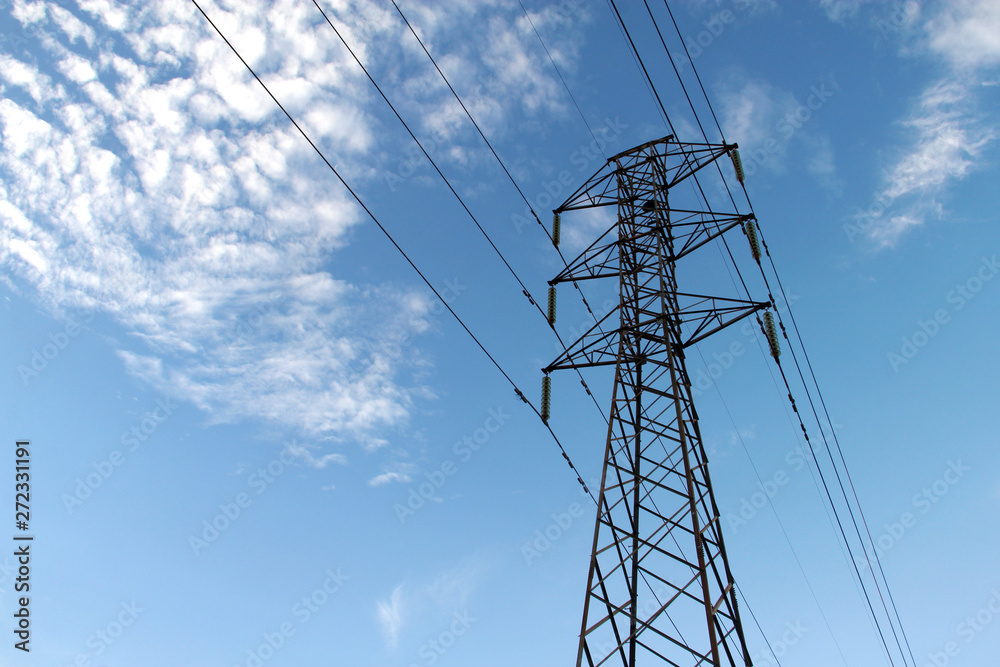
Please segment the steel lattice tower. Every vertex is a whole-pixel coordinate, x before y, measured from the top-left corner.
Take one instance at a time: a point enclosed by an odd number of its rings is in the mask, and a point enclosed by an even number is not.
[[[732,577],[726,554],[685,359],[686,348],[770,304],[678,292],[676,264],[693,251],[735,227],[754,224],[751,216],[679,209],[669,206],[672,189],[712,162],[735,151],[735,144],[680,144],[671,136],[630,149],[613,157],[553,213],[607,206],[617,206],[617,222],[549,283],[618,277],[621,302],[543,371],[614,365],[615,375],[596,525],[577,661],[578,667],[605,665],[750,665]]]

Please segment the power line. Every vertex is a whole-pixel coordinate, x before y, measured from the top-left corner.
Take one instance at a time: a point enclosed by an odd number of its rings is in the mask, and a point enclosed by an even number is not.
[[[404,250],[361,198],[294,118],[286,109],[196,0],[191,0],[194,5],[256,80],[331,171],[411,267],[451,314],[513,388],[517,396],[541,419],[541,414],[531,401],[525,396],[511,377],[487,349]],[[576,467],[571,460],[561,442],[550,425],[542,419],[544,425],[559,448],[564,459],[577,476],[577,480],[589,495],[593,496]]]
[[[708,143],[709,139],[703,125],[702,124],[696,108],[684,82],[679,70],[667,45],[665,39],[654,14],[647,0],[644,0],[645,7],[662,46],[672,67],[675,74],[694,117],[697,125],[705,141]],[[716,125],[719,131],[721,139],[725,144],[725,136],[722,130],[721,125],[716,114],[699,75],[688,50],[686,44],[685,44],[678,25],[669,6],[668,0],[664,0],[664,4],[668,12],[680,42],[683,46],[688,59],[692,66],[692,70],[697,80],[702,93],[708,105]],[[851,563],[858,575],[864,597],[867,599],[868,595],[864,583],[861,579],[860,572],[857,572],[857,568],[850,545],[846,539],[846,535],[844,535],[845,543],[847,547]],[[735,201],[730,190],[724,174],[721,169],[717,161],[716,166],[717,169],[731,201],[735,207]],[[888,654],[888,646],[885,644],[885,640],[881,629],[876,619],[876,628],[882,640]],[[890,627],[895,638],[896,638],[897,646],[902,652],[902,647],[899,646],[899,641],[890,617],[889,616],[890,623]],[[823,476],[822,471],[819,467],[819,461],[814,456],[814,460],[816,460],[817,468],[825,489],[826,486],[826,482]],[[880,599],[882,594],[877,578],[872,569],[872,573]],[[837,523],[840,525],[840,519],[835,507],[833,507],[832,500],[832,496],[830,499],[834,512]],[[730,249],[724,238],[722,239],[727,251],[735,264],[735,260],[732,256]],[[787,540],[791,549],[791,543],[783,527],[778,519],[780,526]],[[854,515],[848,502],[848,509],[853,521],[854,521]],[[803,424],[802,429],[805,435],[808,442],[808,435]],[[807,398],[809,398],[811,404],[811,398],[808,392],[808,388],[804,384],[807,394]],[[888,609],[885,608],[884,598],[882,601],[884,610],[888,616]],[[817,600],[814,592],[813,594],[814,599],[819,606],[818,598]],[[867,559],[867,552],[864,548],[863,542],[862,547]],[[792,549],[798,563],[798,555],[794,553],[794,547]],[[836,465],[834,464],[837,475],[839,481],[839,473],[836,469]],[[789,398],[790,400],[792,395],[789,387]],[[764,275],[765,284],[767,284],[767,279]],[[869,598],[868,602],[871,609],[871,602]],[[747,199],[749,205],[749,197],[747,193]],[[739,269],[737,265],[736,269],[739,274]],[[774,303],[773,297],[771,297],[771,302]],[[841,525],[841,531],[843,535],[843,529]],[[820,612],[822,613],[822,608],[820,605]],[[824,620],[826,619],[825,614],[823,614]],[[770,288],[768,284],[768,289],[770,293]],[[829,495],[829,490],[827,489],[828,497]],[[895,610],[895,605],[893,604],[894,612]],[[750,205],[751,211],[754,211]],[[810,585],[810,590],[812,593],[812,589]],[[700,182],[698,186],[700,190]],[[793,359],[794,357],[794,349],[793,351]],[[801,562],[799,565],[801,570]],[[749,452],[746,453],[749,457]],[[780,320],[780,313],[779,315],[779,322]],[[786,381],[786,388],[787,386],[787,379]],[[898,611],[897,613],[897,620],[898,618]],[[822,428],[820,426],[821,431],[822,433]],[[827,622],[828,627],[829,629],[829,624]],[[744,192],[745,190],[745,184],[744,186]],[[796,360],[796,366],[797,364],[797,358]],[[810,444],[810,450],[811,448],[811,442]],[[831,636],[832,634],[832,628],[831,630]],[[859,534],[859,539],[861,539]],[[841,655],[843,657],[842,652]]]
[[[658,105],[667,126],[672,134],[677,135],[668,113],[645,64],[637,48],[629,30],[614,0],[607,0],[617,19],[619,25],[624,35],[630,46],[635,59]]]
[[[869,567],[879,595],[882,600],[882,604],[890,623],[890,627],[897,644],[897,648],[899,648],[901,653],[903,649],[900,645],[899,637],[897,636],[895,627],[892,622],[892,618],[889,614],[889,611],[882,596],[881,586],[875,573],[868,558],[867,550],[864,545],[864,541],[858,529],[855,516],[849,500],[843,487],[843,483],[840,477],[839,471],[830,451],[829,444],[826,440],[825,433],[822,428],[818,415],[812,402],[812,398],[808,387],[805,382],[805,378],[802,376],[802,372],[798,365],[798,360],[793,348],[792,350],[793,358],[799,371],[800,378],[803,382],[806,393],[820,429],[821,434],[831,459],[831,463],[834,467],[834,471],[837,476],[846,505],[847,504],[849,513],[855,526],[855,531],[862,545],[862,549],[866,558],[869,562]],[[678,37],[692,66],[692,71],[694,74],[710,111],[722,138],[725,143],[725,137],[710,99],[708,96],[700,76],[687,48],[679,29],[678,25],[667,0],[664,0],[664,5],[668,13],[673,24]],[[675,64],[667,46],[654,16],[648,4],[648,0],[644,0],[651,19],[658,34],[668,57],[669,58],[681,87],[694,115],[698,125],[707,141],[707,136],[699,118],[696,110],[678,69]],[[886,593],[888,594],[893,611],[900,626],[901,633],[903,630],[897,609],[888,587],[888,583],[885,577],[877,552],[874,548],[874,544],[872,543],[879,569],[886,589]],[[846,463],[843,457],[842,451],[839,446],[839,442],[836,438],[835,431],[829,417],[829,413],[825,410],[825,401],[823,404],[831,430],[834,434],[835,441],[840,452],[842,464],[850,482],[849,470],[847,470]],[[794,322],[794,318],[789,305],[789,314],[793,324],[793,327],[799,340],[800,347],[801,347],[808,363],[808,356],[805,350],[804,345],[797,327]],[[864,517],[863,511],[861,507],[852,483],[852,491],[854,491],[855,501],[869,537],[869,541],[871,541],[871,535]],[[818,394],[822,401],[822,393],[813,373],[813,382],[816,388]],[[768,254],[769,259],[771,262],[773,272],[780,285],[780,278],[777,273],[770,255]],[[913,659],[912,651],[908,642],[903,631],[904,641],[910,654],[911,660]],[[727,190],[732,200],[732,195],[730,191],[724,175],[719,171]],[[743,186],[744,192],[747,198],[748,205],[750,205],[751,211],[753,210],[750,202],[748,193],[746,191],[746,187],[744,182]],[[764,276],[765,284],[767,284],[767,279],[765,274]],[[782,296],[785,297],[783,289],[782,290]],[[850,546],[848,543],[848,549],[850,552]],[[811,372],[811,363],[809,366]],[[782,322],[782,330],[784,326]],[[862,581],[862,588],[864,586]],[[770,287],[768,286],[769,292]],[[780,322],[780,313],[779,320]],[[905,664],[905,655],[904,662]]]
[[[899,649],[902,655],[903,648],[900,644],[905,645],[914,666],[917,664],[901,621],[897,607],[890,591],[878,553],[873,540],[845,460],[831,419],[822,398],[822,393],[808,359],[808,355],[790,307],[789,316],[805,360],[808,366],[819,399],[826,415],[827,421],[843,465],[838,467],[835,460],[811,394],[806,384],[806,380],[793,346],[789,345],[797,372],[806,390],[806,396],[815,419],[832,465],[856,533],[883,606],[889,621],[891,629]],[[877,567],[882,577],[884,587],[891,607],[898,623],[900,633],[903,638],[901,643],[897,634],[885,600],[882,596],[882,588],[876,575],[863,538],[840,473],[840,467],[842,467],[851,487],[862,523],[868,536]],[[777,273],[770,252],[766,251],[771,267],[784,299],[784,291],[780,284],[780,278]],[[779,320],[785,339],[790,341],[785,330],[784,323]],[[902,659],[905,665],[905,654]]]
[[[768,504],[771,508],[776,520],[817,607],[845,665],[847,662],[827,617],[801,562],[798,554],[793,545],[775,506],[769,495],[765,494]],[[737,437],[758,481],[763,489],[763,480],[746,444],[727,405],[718,384],[714,384],[715,388],[723,407],[733,426]],[[700,347],[698,351],[703,363],[707,364]]]
[[[846,503],[848,511],[855,526],[855,530],[859,539],[862,543],[862,548],[866,558],[869,562],[869,567],[879,595],[881,600],[882,594],[881,586],[868,557],[867,549],[864,546],[864,541],[858,529],[854,511],[843,487],[843,483],[840,477],[839,470],[834,460],[820,422],[807,384],[801,370],[798,365],[798,360],[793,348],[793,358],[799,371],[800,379],[802,379],[804,389],[820,428],[821,434],[823,438],[832,463]],[[635,56],[635,58],[642,72],[648,81],[650,87],[654,92],[656,99],[661,111],[665,118],[670,129],[674,130],[662,101],[649,74],[649,71],[643,62],[642,58],[614,1],[615,0],[609,0],[609,4],[614,12],[620,24],[626,38]],[[699,117],[696,109],[684,83],[676,64],[675,63],[654,15],[649,5],[647,0],[643,0],[646,8],[658,36],[666,54],[672,66],[696,121],[699,128],[707,143],[709,140]],[[672,22],[688,57],[702,93],[708,105],[723,142],[725,145],[725,137],[717,116],[698,73],[680,33],[678,25],[669,6],[668,0],[664,0],[664,4],[670,16]],[[897,620],[899,623],[899,615],[891,595],[888,590],[888,584],[885,578],[877,552],[874,548],[874,544],[872,543],[879,569],[882,574],[882,578]],[[871,600],[868,599],[869,608],[876,622],[876,627],[885,647],[887,653],[892,661],[891,653],[886,642],[876,615],[871,605]],[[826,481],[821,468],[817,467],[823,484],[827,491],[827,496],[830,502],[836,518],[839,526],[840,524],[840,519],[835,506],[831,495],[826,485]],[[902,648],[900,645],[899,638],[896,634],[896,629],[893,623],[884,599],[882,599],[882,605],[887,615],[892,633],[896,640],[897,646],[902,654]],[[868,596],[866,587],[858,569],[857,564],[852,555],[852,564],[861,584],[864,595],[867,600]],[[735,201],[729,188],[728,183],[718,164],[716,165],[730,199],[735,207]],[[720,237],[731,259],[738,275],[740,275],[739,267],[734,258],[724,237]],[[869,541],[871,542],[870,529],[869,531],[855,491],[851,482],[852,491],[854,491],[856,504],[858,502],[858,509],[869,536]],[[849,552],[853,551],[841,524],[841,533]],[[694,180],[696,185],[707,205],[709,205],[696,175]],[[745,183],[743,183],[743,190],[752,213],[753,211],[752,202],[750,202]],[[812,451],[812,445],[808,438],[808,434],[800,418],[800,425],[806,438]],[[794,317],[792,317],[793,327],[799,340],[800,346],[802,346],[801,335],[794,323]],[[782,375],[785,380],[786,388],[789,388],[789,399],[794,403],[788,383],[787,378],[784,378],[784,373],[782,370]],[[836,441],[846,472],[846,461],[844,461],[842,451],[839,447],[839,441]],[[910,648],[904,632],[903,636],[912,660],[912,651]],[[768,280],[761,270],[766,284]],[[772,268],[775,272],[777,278],[776,268],[775,270],[771,259]],[[743,285],[745,291],[747,290],[745,282]],[[772,295],[771,300],[773,305],[774,300]],[[819,391],[818,383],[816,385],[817,391]],[[902,632],[902,625],[900,621],[900,629]],[[849,482],[850,480],[849,473],[847,473]],[[813,375],[814,385],[815,383],[815,376]],[[784,326],[782,322],[782,328],[784,332]],[[825,411],[825,403],[822,403]],[[831,424],[831,430],[833,430],[832,423]],[[802,351],[805,353],[804,346]],[[794,412],[798,413],[797,408]],[[818,467],[818,458],[816,460]],[[741,281],[742,283],[742,276],[740,276]],[[770,293],[769,285],[768,289]],[[829,416],[827,418],[829,422]]]
[[[543,49],[549,61],[556,72],[564,88],[569,96],[581,119],[586,126],[598,149],[605,158],[607,157],[586,117],[572,92],[569,87],[560,69],[553,58],[541,35],[536,27],[524,5],[522,0],[517,0],[525,17],[532,29]]]
[[[508,374],[504,370],[496,360],[473,333],[465,324],[455,311],[447,304],[438,292],[417,266],[396,242],[386,229],[350,186],[348,184],[334,167],[327,159],[316,145],[271,92],[260,78],[243,58],[236,49],[219,29],[195,0],[192,0],[193,3],[212,26],[224,40],[255,78],[279,107],[289,120],[303,136],[320,156],[326,164],[365,211],[372,219],[380,229],[406,260],[428,286],[436,296],[440,299],[463,328],[473,339],[480,348],[487,356],[490,360],[513,387],[518,396],[527,404],[528,404],[537,415],[541,417],[540,413],[534,406],[523,394]],[[315,0],[312,1],[323,14],[327,21],[344,43],[355,59],[365,72],[368,77],[376,87],[382,96],[392,109],[417,144],[442,178],[470,216],[498,255],[511,273],[522,287],[522,291],[529,300],[544,317],[545,314],[541,308],[534,300],[531,296],[526,287],[502,253],[489,236],[469,209],[440,169],[430,156],[402,118],[396,111],[394,107],[375,82],[353,51],[333,24],[322,9]],[[649,83],[649,86],[653,94],[654,94],[666,121],[672,130],[674,129],[661,99],[644,64],[626,27],[616,7],[613,0],[611,0],[611,4],[617,14],[634,52],[638,62]],[[469,112],[460,98],[445,78],[446,82],[470,118],[482,137],[490,148],[497,160],[498,160],[519,193],[528,205],[532,213],[541,226],[541,221],[538,218],[524,194],[518,186],[498,155],[491,145],[479,126]],[[801,346],[805,355],[806,353],[805,359],[817,390],[820,401],[824,411],[827,415],[827,419],[829,420],[829,414],[826,408],[825,402],[823,399],[810,362],[804,348],[800,333],[792,315],[791,321],[795,332]],[[871,534],[866,521],[858,499],[856,490],[846,468],[846,462],[844,459],[843,452],[836,437],[836,434],[834,430],[834,436],[835,442],[847,475],[850,486],[854,495],[855,501],[858,505],[859,512],[861,513],[862,522],[868,532],[869,540],[871,540]],[[561,450],[563,456],[567,461],[573,471],[577,473],[578,481],[584,486],[585,490],[587,488],[575,467],[570,459],[550,426],[546,423],[545,425]],[[845,488],[843,482],[840,478],[839,470],[836,463],[833,459],[832,453],[830,449],[829,443],[827,443],[827,450],[829,454],[840,484],[841,490],[844,495],[845,501],[847,501],[849,511],[853,520],[854,518],[853,510],[847,497]],[[807,396],[814,414],[818,422],[819,417],[807,386],[805,384],[805,378],[802,370],[798,363],[797,357],[795,357],[793,348],[793,357],[796,362],[800,377],[806,387]],[[429,57],[440,74],[444,77],[444,75],[438,67],[433,58],[421,41],[421,45]],[[414,35],[420,41],[412,27],[400,11],[400,14]],[[885,577],[876,551],[876,562],[878,562],[880,572],[882,573],[883,581],[885,581]],[[557,68],[560,78],[570,95],[572,97],[572,95],[561,74],[559,73]],[[855,529],[858,534],[859,539],[861,539],[860,533],[856,520],[855,523]],[[894,601],[892,605],[896,614],[896,618],[899,620],[898,610],[895,609]],[[881,596],[881,590],[879,586],[877,577],[875,577],[876,585],[879,589],[880,594]],[[551,60],[554,67],[555,64],[546,48],[546,52],[549,56],[550,62]],[[782,375],[785,380],[786,388],[788,387],[788,383],[787,378],[784,378],[784,373],[782,370]],[[827,487],[827,494],[832,504],[832,498],[829,493],[829,489]],[[579,106],[576,102],[575,98],[572,98],[577,108],[580,112]],[[823,436],[825,442],[826,442],[825,433],[822,433],[822,427],[820,432]],[[392,1],[398,12],[399,9],[394,0]],[[843,535],[843,526],[841,526],[842,535],[846,541],[846,535]],[[773,258],[771,260],[772,270],[774,270]],[[593,137],[593,132],[588,123],[588,127]],[[536,29],[535,32],[541,41],[541,38]],[[704,86],[701,86],[703,94],[705,93]],[[581,110],[581,115],[586,123],[586,119],[583,115]],[[743,187],[745,195],[746,193],[745,183]],[[781,287],[780,278],[778,280],[779,287]],[[737,273],[739,274],[739,268],[736,266]],[[702,197],[704,197],[704,191],[701,191]],[[715,116],[714,109],[712,111],[713,117]],[[747,195],[747,200],[749,205],[749,196]],[[888,585],[886,581],[886,587],[888,593]],[[719,125],[717,117],[716,119],[716,124]],[[688,97],[689,104],[691,102],[690,97]],[[702,133],[705,134],[703,126],[702,129]],[[824,478],[824,487],[826,487],[826,483]],[[869,560],[869,567],[871,570],[871,564]],[[787,333],[784,337],[788,340]],[[831,431],[833,431],[832,422],[831,424]],[[522,10],[524,10],[523,4],[521,4]],[[784,293],[783,287],[781,288],[783,295]],[[805,431],[804,425],[802,425],[803,431]],[[696,120],[697,118],[697,112],[695,111]],[[701,189],[700,184],[698,184],[699,190]],[[701,127],[700,119],[699,121],[699,127]],[[775,269],[775,275],[777,279],[777,274]],[[810,443],[810,449],[812,449],[811,441]],[[890,620],[890,626],[892,626],[891,618]],[[902,631],[902,626],[900,622],[900,628]],[[873,577],[875,576],[873,570],[872,572]],[[699,78],[699,84],[701,84],[700,77]],[[723,175],[723,180],[725,183],[725,178]],[[767,279],[764,275],[765,283]],[[791,398],[791,394],[789,392],[789,398]],[[820,470],[821,478],[822,476],[822,471]],[[836,513],[836,508],[834,507],[835,515]],[[890,602],[892,600],[890,592]],[[883,606],[885,606],[885,602],[883,600]],[[692,109],[694,112],[693,103],[692,105]],[[850,549],[849,542],[847,547]],[[710,109],[711,108],[711,104],[709,100]],[[784,331],[784,327],[782,323],[782,328]],[[806,437],[808,443],[808,434]],[[893,632],[895,633],[895,628],[893,628]],[[752,211],[752,204],[750,204],[751,209]],[[530,21],[530,17],[528,17],[529,23]],[[674,23],[676,28],[676,20]],[[532,27],[534,30],[534,26],[532,23]],[[544,41],[542,44],[544,49]],[[719,128],[721,134],[721,126]],[[544,225],[542,225],[543,229],[545,229]],[[732,259],[732,255],[730,252],[730,256]],[[770,259],[770,255],[768,252],[768,256]],[[742,276],[740,276],[741,282],[742,280]],[[746,286],[744,282],[744,290]],[[899,641],[897,637],[897,645]],[[672,13],[670,18],[673,18]],[[685,91],[685,95],[687,95],[686,90]],[[855,565],[855,569],[857,569],[856,564]],[[911,652],[911,659],[912,657],[912,650]],[[708,99],[706,94],[706,100]],[[664,47],[666,48],[665,42]],[[862,581],[862,586],[864,585]]]
[[[375,88],[446,185],[498,256],[522,289],[523,294],[527,297],[530,303],[536,307],[541,314],[545,316],[544,312],[531,295],[527,287],[502,253],[471,210],[432,157],[400,114],[341,33],[336,27],[323,9],[316,0],[311,0],[355,61]]]
[[[399,7],[395,0],[391,0],[393,5],[405,24],[420,46],[423,51],[430,61],[439,75],[459,104],[466,115],[477,131],[479,135],[486,144],[493,156],[499,164],[509,180],[527,206],[532,215],[541,228],[544,230],[548,237],[555,247],[564,265],[568,267],[566,260],[558,246],[556,240],[541,221],[525,194],[512,175],[504,162],[495,149],[490,141],[485,134],[467,106],[463,101],[461,97],[452,85],[448,78],[439,66],[437,62],[427,47],[417,33],[413,26]],[[582,374],[578,371],[578,376],[582,385],[587,393],[592,399],[599,412],[607,422],[607,418],[604,414],[602,409],[590,390]],[[589,313],[596,318],[589,304],[583,291],[579,286],[577,282],[573,281],[573,286],[579,293],[584,305]],[[565,344],[557,330],[555,329],[554,322],[550,321],[547,316],[546,318],[563,350],[566,349]],[[325,17],[330,24],[330,20],[324,12],[324,19]],[[525,292],[528,293],[522,282],[521,285]],[[541,307],[536,305],[536,306],[541,314]],[[319,7],[317,0],[312,1]],[[534,303],[533,299],[529,296],[533,303]],[[439,169],[438,171],[439,175],[441,173]],[[399,117],[398,112],[396,117]],[[441,178],[444,178],[443,173]],[[372,81],[374,85],[374,80],[372,80]],[[495,245],[494,248],[496,250]]]

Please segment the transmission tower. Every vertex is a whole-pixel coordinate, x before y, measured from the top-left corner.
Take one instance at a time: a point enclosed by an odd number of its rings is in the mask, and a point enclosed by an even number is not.
[[[673,208],[670,199],[675,187],[722,156],[731,156],[739,178],[743,175],[735,145],[678,143],[672,135],[617,154],[555,211],[553,239],[557,244],[561,213],[573,210],[617,206],[617,222],[550,282],[550,322],[554,317],[554,286],[563,282],[618,278],[620,303],[543,370],[543,418],[547,418],[551,371],[614,365],[615,375],[598,509],[577,660],[577,667],[607,665],[751,665],[737,605],[735,583],[728,563],[685,358],[686,348],[771,304],[678,292],[676,265],[690,253],[738,226],[744,229],[757,256],[753,216]],[[763,324],[770,340],[774,322],[767,312]],[[779,354],[774,336],[772,354]]]

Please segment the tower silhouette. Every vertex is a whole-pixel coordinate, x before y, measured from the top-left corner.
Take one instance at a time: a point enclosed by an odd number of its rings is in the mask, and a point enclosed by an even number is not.
[[[583,209],[616,206],[618,220],[548,284],[614,278],[619,282],[620,303],[543,370],[543,415],[548,418],[549,372],[612,365],[615,372],[594,538],[577,660],[577,667],[607,665],[751,665],[738,609],[734,579],[729,566],[685,358],[687,348],[730,325],[770,306],[766,303],[694,294],[678,290],[677,264],[689,254],[738,226],[755,241],[753,216],[671,207],[675,187],[723,156],[731,156],[739,178],[743,175],[735,145],[678,143],[672,135],[617,154],[554,211],[556,230],[563,213]],[[775,337],[771,354],[778,354]]]

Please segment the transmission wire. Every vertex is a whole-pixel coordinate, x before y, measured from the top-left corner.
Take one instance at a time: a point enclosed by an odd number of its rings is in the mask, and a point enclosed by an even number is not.
[[[800,560],[774,504],[770,496],[765,493],[765,496],[800,571],[839,653],[846,666],[847,662],[827,617]],[[763,489],[763,480],[738,427],[717,383],[713,383],[723,407],[733,426],[737,437],[758,481]],[[703,363],[707,363],[700,348],[697,348]]]
[[[559,447],[563,457],[577,476],[577,480],[592,499],[596,500],[566,452],[564,447],[552,428],[546,421],[541,419],[541,413],[519,388],[515,382],[467,325],[398,243],[356,192],[294,118],[286,109],[216,24],[212,20],[196,0],[190,0],[194,5],[275,103],[296,129],[310,145],[322,160],[412,268],[452,315],[465,331],[515,390],[516,395],[535,412]]]
[[[391,0],[393,5],[408,28],[418,43],[433,65],[435,69],[444,81],[447,86],[460,105],[467,116],[491,152],[518,193],[541,228],[545,231],[548,236],[555,246],[555,240],[541,221],[522,190],[493,146],[482,130],[480,126],[473,116],[440,67],[405,15],[401,10],[395,0]],[[608,418],[604,416],[603,410],[595,397],[590,390],[581,372],[577,368],[577,374],[586,392],[592,399],[595,405],[606,422]],[[580,295],[587,310],[596,318],[582,290],[574,279],[572,283]],[[555,327],[553,322],[548,322],[564,351],[567,351],[567,347]],[[560,249],[556,246],[557,251],[564,264],[568,267],[565,257],[564,258]],[[324,12],[324,18],[331,22]],[[317,0],[312,1],[319,7]],[[522,282],[521,286],[526,291]],[[541,308],[536,305],[541,313]],[[320,9],[321,13],[324,10]],[[371,81],[374,85],[374,80]],[[542,313],[544,317],[546,314]]]
[[[843,487],[843,483],[840,478],[840,474],[836,464],[832,457],[832,452],[830,452],[829,445],[826,441],[825,432],[823,432],[821,423],[813,405],[811,396],[808,387],[805,383],[805,378],[801,377],[806,393],[809,400],[818,424],[829,454],[836,474],[850,515],[855,526],[855,530],[857,534],[866,558],[869,562],[869,568],[881,600],[882,596],[882,585],[880,584],[868,557],[867,549],[865,547],[864,541],[857,527],[853,509],[847,497],[846,492]],[[672,66],[697,123],[707,143],[709,140],[692,101],[678,69],[666,44],[655,17],[652,12],[647,0],[643,0],[658,35],[665,51]],[[717,116],[705,89],[700,76],[697,72],[696,68],[681,34],[677,23],[669,6],[668,0],[664,0],[664,4],[666,8],[687,56],[697,80],[703,95],[704,96],[716,125],[719,130],[723,142],[725,145],[725,137]],[[830,424],[831,430],[834,434],[835,441],[843,463],[845,468],[845,472],[851,482],[851,486],[855,496],[855,501],[869,537],[869,541],[872,545],[873,552],[875,549],[873,541],[858,498],[852,482],[850,476],[849,472],[846,468],[846,462],[843,456],[842,450],[839,445],[839,440],[836,439],[836,435],[829,417],[828,411],[826,409],[825,402],[823,402],[824,411],[827,415],[827,419]],[[895,603],[889,590],[888,583],[885,576],[876,550],[875,554],[879,569],[894,613],[896,615],[896,619],[900,626],[900,630],[903,634],[904,640],[911,657],[913,660],[912,650],[906,637],[902,625]],[[896,640],[897,646],[902,654],[902,648],[899,644],[899,638],[896,634],[896,629],[893,623],[884,599],[882,599],[882,604],[888,618],[893,635]],[[735,202],[729,189],[728,183],[717,162],[716,164],[730,199],[735,207]],[[789,307],[789,313],[793,323],[793,327],[805,355],[805,350],[801,339],[801,335],[797,327],[794,322],[794,318]],[[749,196],[746,190],[746,186],[744,182],[743,189],[750,209],[753,211],[753,207],[749,200]],[[772,264],[772,268],[777,279],[776,269],[773,264],[773,260],[769,254],[769,259]],[[813,379],[817,392],[821,392],[815,379],[815,375],[813,373]],[[792,348],[793,358],[796,362],[798,368],[798,360]],[[729,251],[728,246],[723,238],[723,243]],[[766,275],[764,276],[765,284],[767,283]],[[850,544],[848,543],[848,550],[851,550]],[[784,334],[784,326],[782,322],[782,329]],[[863,580],[862,583],[862,588],[865,588]],[[771,298],[772,304],[774,303],[773,297]],[[782,320],[778,314],[779,322]],[[783,290],[781,295],[785,296]],[[790,392],[788,397],[792,398]],[[740,272],[737,265],[737,272]],[[801,375],[801,368],[798,373]],[[812,371],[810,363],[810,373]],[[881,635],[881,630],[878,631]],[[695,180],[697,183],[697,176]],[[780,284],[780,277],[778,279]],[[706,204],[708,203],[706,198]],[[888,652],[888,647],[886,647]],[[700,182],[699,187],[700,190]],[[904,661],[905,664],[905,656]]]
[[[521,0],[517,0],[527,20],[543,49],[549,61],[552,65],[578,113],[586,126],[589,132],[602,155],[607,159],[606,155],[575,97],[569,87],[562,73],[553,58],[550,52]]]
[[[669,128],[673,131],[673,127],[661,98],[656,90],[648,71],[637,49],[629,31],[622,18],[621,15],[616,6],[614,0],[608,0],[619,22],[630,45],[641,70],[648,80],[650,89],[653,91],[657,102]],[[705,133],[704,128],[701,124],[700,120],[692,102],[680,77],[680,75],[667,47],[655,19],[652,14],[651,10],[646,2],[647,9],[649,12],[665,50],[674,68],[689,104],[705,139],[708,142],[707,134]],[[721,126],[709,99],[699,76],[698,77],[699,85],[709,105],[712,115],[715,120],[716,124],[720,131],[720,136],[722,133]],[[887,653],[890,657],[890,663],[891,661],[891,652],[889,651],[880,627],[873,609],[871,606],[871,602],[869,599],[868,603],[871,611],[876,622],[876,628],[879,634],[882,638],[883,644],[886,649]],[[820,474],[824,486],[827,490],[827,495],[836,516],[838,524],[840,524],[839,514],[837,513],[830,494],[829,490],[826,486],[826,482],[821,469],[817,468]],[[859,532],[858,531],[852,507],[851,508],[850,502],[847,502],[848,510],[855,524],[855,528],[862,543],[862,548],[867,560],[868,557],[867,550],[864,548],[864,544]],[[733,262],[742,283],[742,276],[738,266],[724,237],[720,237]],[[840,480],[840,475],[835,463],[832,458],[832,454],[829,450],[829,445],[827,445],[828,453],[830,453],[831,461],[834,465],[834,469],[840,482],[845,501],[847,501],[846,492],[843,488],[843,484]],[[725,178],[724,174],[722,174],[721,169],[718,165],[716,165],[720,172],[724,184],[729,195],[730,199],[735,207],[735,201],[730,190]],[[871,566],[869,558],[869,568],[872,574],[878,592],[881,599],[881,586]],[[694,175],[694,180],[700,192],[708,207],[711,208],[705,195],[698,180],[697,175]],[[810,404],[813,408],[814,415],[819,423],[818,414],[815,414],[815,406],[812,405],[812,400],[807,386],[804,382],[804,377],[802,377],[804,387],[806,391]],[[865,589],[864,581],[857,569],[857,565],[852,560],[856,573],[857,573],[863,590]],[[743,187],[744,193],[746,197],[752,213],[753,211],[753,207],[749,200],[749,196],[746,190],[746,186],[744,182]],[[841,533],[844,538],[845,542],[849,551],[851,550],[850,544],[847,540],[842,525],[841,528]],[[804,424],[801,423],[801,417],[800,419],[800,425],[806,435],[807,442],[809,442],[810,450],[812,450],[811,442],[808,439],[808,435],[805,430]],[[785,378],[786,387],[789,389],[789,399],[793,401],[793,407],[794,405],[794,401],[791,397],[790,387],[788,385],[787,378]],[[897,621],[899,620],[898,613],[893,600],[892,605],[897,617]],[[895,637],[895,628],[890,619],[890,627]],[[825,442],[826,440],[821,423],[820,426],[820,430]],[[801,345],[801,335],[798,331],[797,327],[795,327],[796,333],[800,340]],[[883,607],[888,615],[888,609],[886,608],[884,599],[882,599]],[[896,637],[897,645],[902,653],[902,647],[899,647],[899,641],[898,636]],[[749,297],[749,292],[744,282],[743,286]],[[688,52],[689,59],[692,63],[692,69],[696,70],[692,61]],[[798,366],[797,359],[793,352],[793,358]],[[881,564],[879,561],[879,566],[880,572],[882,571]],[[677,27],[676,20],[674,20],[675,30]],[[771,303],[774,304],[774,300],[771,296]],[[867,599],[867,593],[865,590],[864,594]],[[865,521],[866,530],[868,530],[867,524]],[[685,51],[687,54],[687,48],[685,44]],[[722,135],[723,141],[725,143],[724,135]],[[871,541],[870,531],[869,529],[869,538]],[[884,572],[883,573],[883,581],[885,581]],[[671,18],[673,21],[673,16],[671,11]],[[758,323],[760,323],[759,317],[757,317]],[[888,593],[888,585],[886,581],[887,591]],[[907,648],[910,648],[907,640]],[[782,323],[783,334],[784,332],[784,327]],[[841,452],[841,458],[843,459],[842,450]],[[863,511],[862,513],[862,518],[864,522]],[[890,601],[892,601],[891,594],[890,592]],[[799,369],[800,377],[801,375],[801,369]],[[813,452],[814,460],[815,458],[815,453]],[[876,559],[878,559],[877,552],[876,553]],[[912,651],[910,651],[911,657],[912,659]],[[900,628],[902,631],[902,627],[900,623]],[[682,43],[683,45],[683,38],[681,38]],[[773,267],[773,258],[772,261],[772,269]],[[793,319],[793,327],[794,325],[794,317]],[[787,333],[785,336],[787,341]],[[785,374],[782,372],[783,378]],[[669,12],[669,6],[667,5],[668,10]],[[780,321],[780,314],[779,316],[779,323]],[[825,402],[824,404],[824,411],[825,409]],[[853,482],[852,484],[852,491],[853,489]],[[904,634],[904,641],[905,639],[905,632]]]

